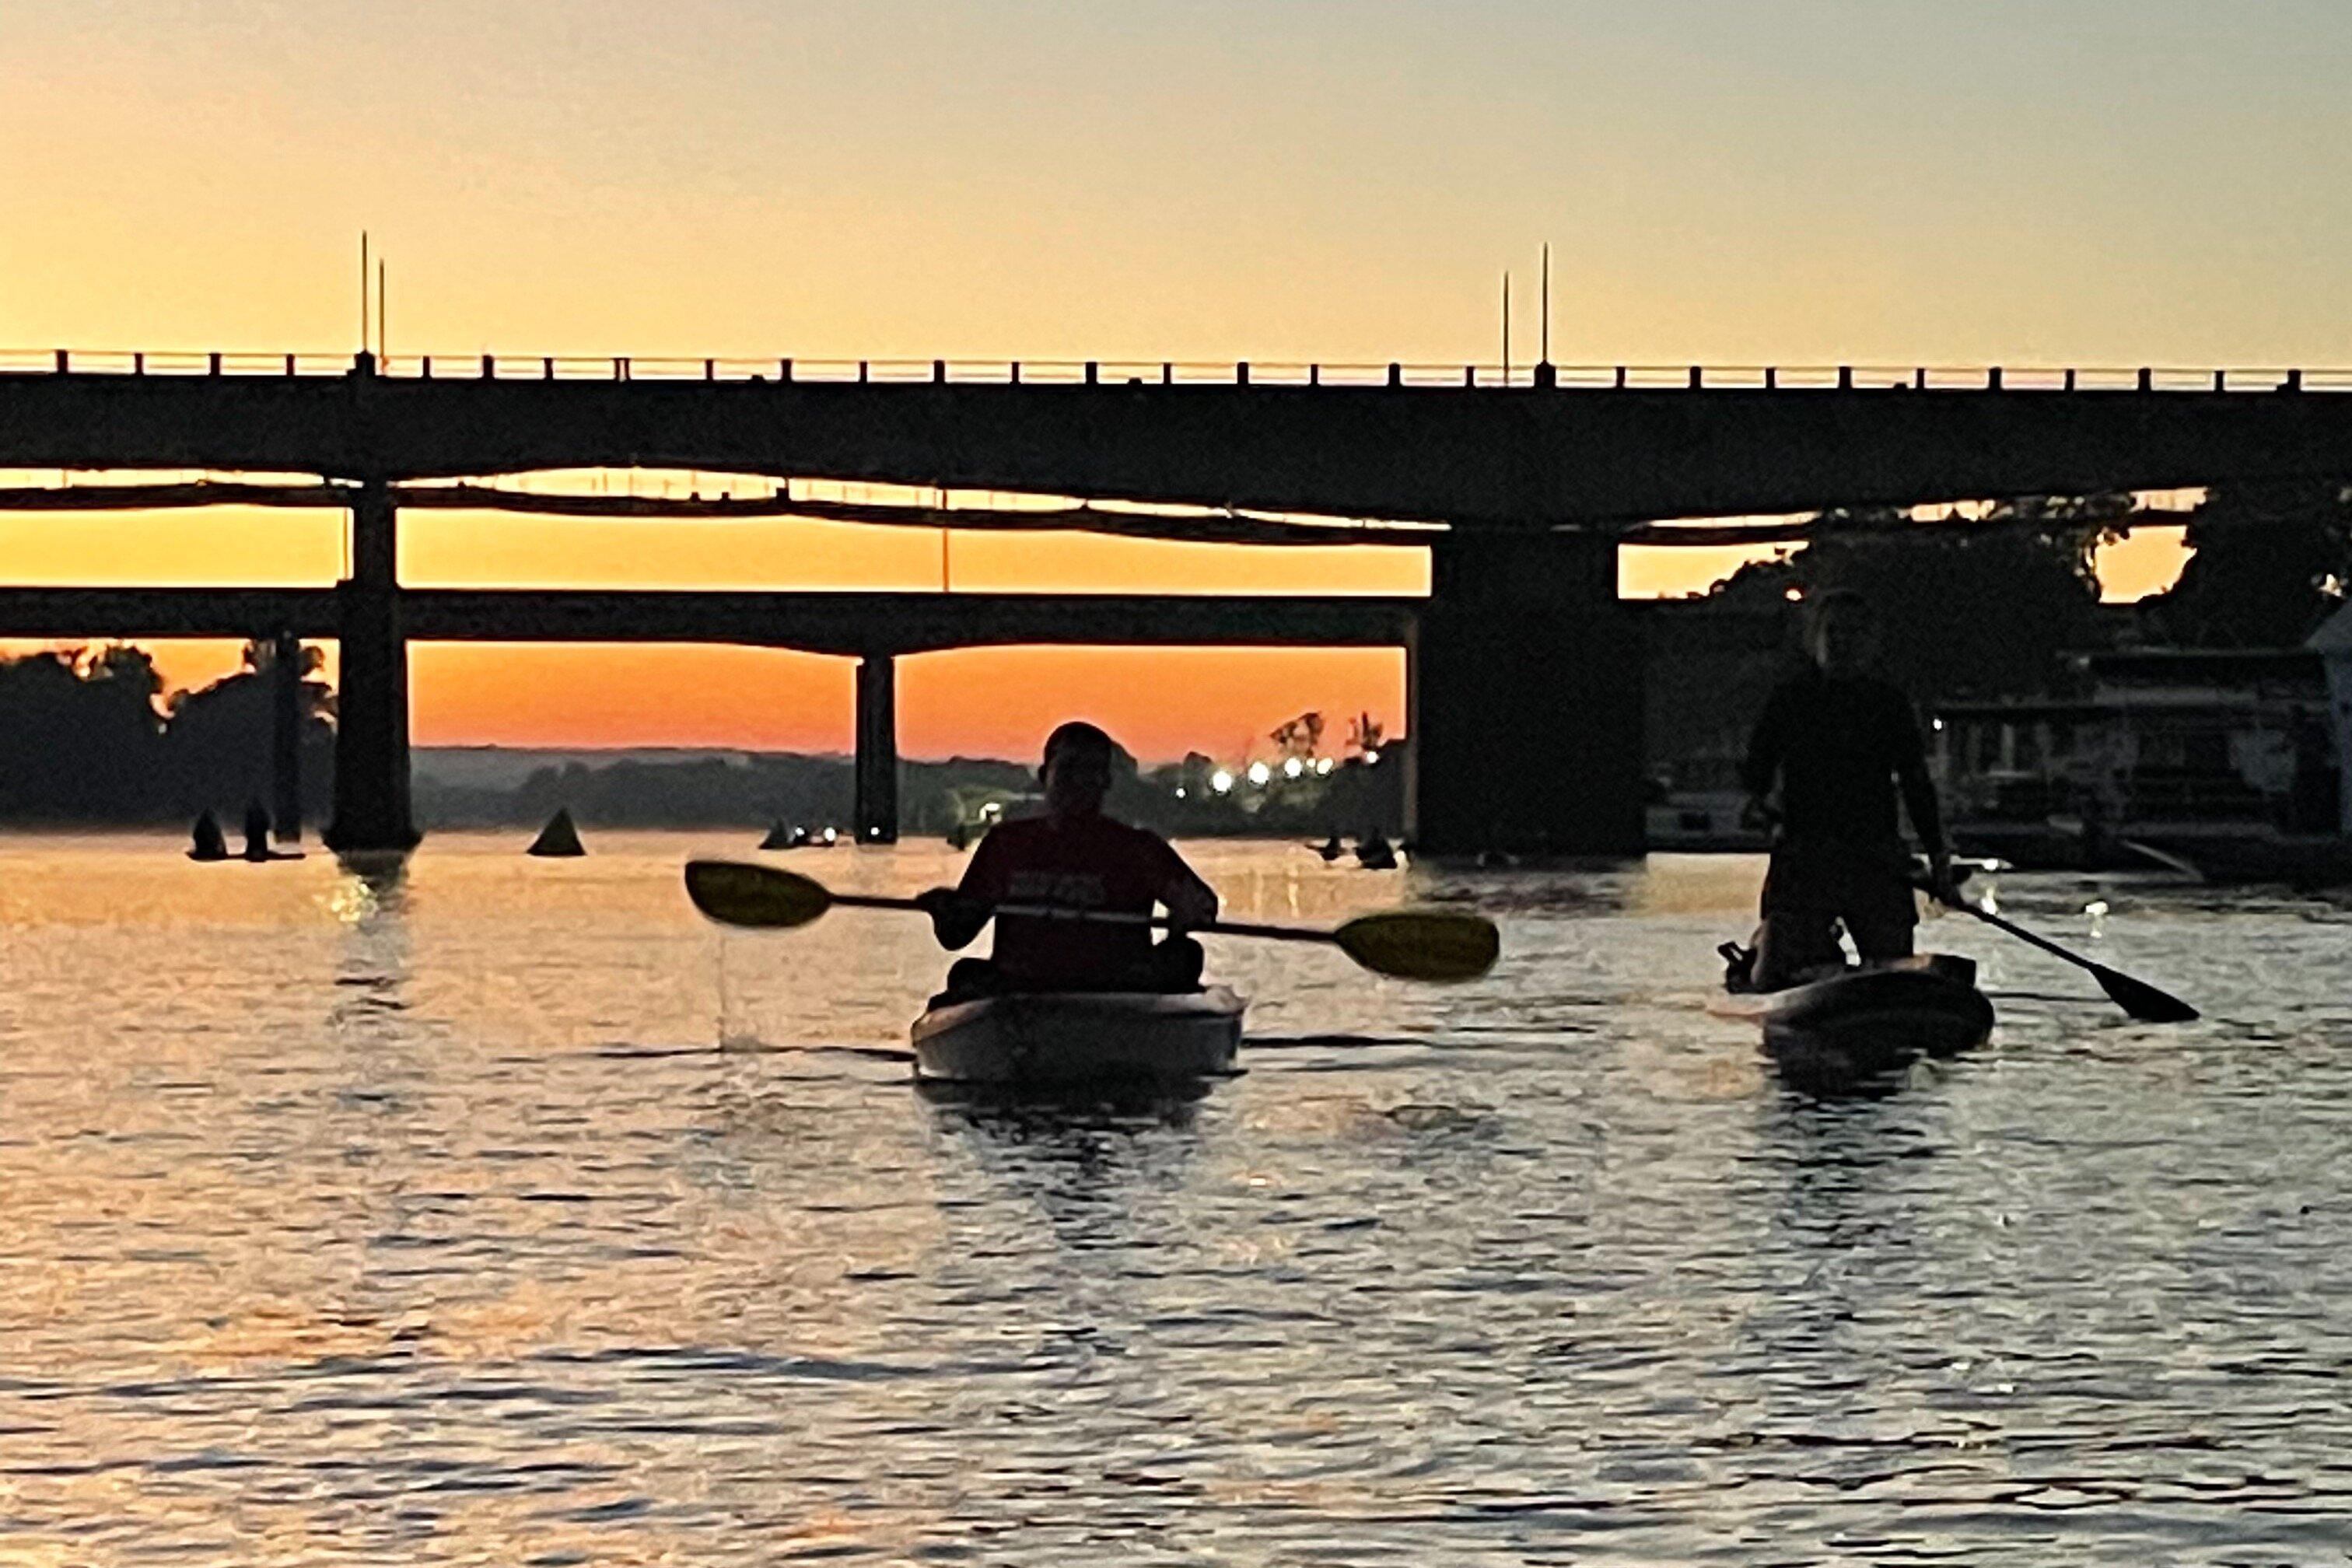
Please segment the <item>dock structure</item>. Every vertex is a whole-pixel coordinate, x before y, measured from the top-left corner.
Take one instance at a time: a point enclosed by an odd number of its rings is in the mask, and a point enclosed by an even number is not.
[[[0,589],[0,634],[331,636],[343,647],[334,810],[327,838],[340,849],[403,849],[416,839],[408,800],[407,641],[460,637],[740,642],[857,658],[858,837],[870,842],[895,833],[897,655],[1000,642],[1395,646],[1407,650],[1415,842],[1433,851],[1630,853],[1642,847],[1642,620],[1617,598],[1616,549],[1661,521],[2330,477],[2352,470],[2352,372],[1816,367],[1472,367],[479,359],[0,353],[0,468],[320,475],[318,485],[208,487],[197,500],[343,507],[352,518],[352,574],[331,591]],[[650,593],[410,590],[396,576],[398,511],[415,505],[509,505],[586,513],[591,505],[440,483],[552,470],[621,467],[1066,497],[1075,514],[1007,522],[1230,542],[1415,544],[1432,554],[1427,601],[1136,595]],[[1192,516],[1087,509],[1136,502],[1197,509]],[[176,504],[165,484],[115,504]],[[71,500],[0,499],[0,504],[71,510]],[[730,515],[698,498],[670,515]],[[821,515],[815,504],[784,501],[770,515]],[[1304,525],[1299,518],[1355,519],[1354,530]]]

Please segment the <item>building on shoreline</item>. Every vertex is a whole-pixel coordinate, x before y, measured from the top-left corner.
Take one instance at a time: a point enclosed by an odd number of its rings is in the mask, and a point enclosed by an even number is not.
[[[2192,867],[2210,879],[2334,883],[2352,879],[2352,607],[2347,607],[2299,648],[2144,649],[2082,656],[2084,695],[2070,700],[1941,703],[1932,714],[1931,756],[1960,847],[2027,866],[2103,870]]]

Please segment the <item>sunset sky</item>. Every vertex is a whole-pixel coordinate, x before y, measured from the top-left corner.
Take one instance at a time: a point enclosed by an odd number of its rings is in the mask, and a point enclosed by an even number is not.
[[[0,348],[347,350],[356,345],[355,237],[367,227],[389,262],[396,353],[1430,361],[1495,357],[1498,273],[1511,267],[1530,302],[1538,245],[1554,246],[1553,358],[1563,363],[2352,364],[2352,10],[2333,0],[2231,5],[2135,0],[1349,4],[1341,0],[804,5],[763,1],[8,0],[0,16]],[[1055,717],[1090,712],[1150,755],[1239,745],[1303,707],[1402,717],[1396,655],[1024,652],[926,656],[904,670],[902,735],[908,752],[1025,749]],[[424,741],[844,746],[850,730],[845,665],[771,652],[423,649],[416,657],[415,729]],[[938,537],[806,524],[619,526],[444,515],[409,521],[409,582],[938,586]],[[331,582],[341,563],[333,517],[227,513],[0,522],[0,577],[15,582]],[[1418,552],[1231,551],[960,536],[955,585],[1414,592],[1425,578]],[[1723,566],[1629,563],[1629,587],[1672,590]],[[2147,542],[2121,592],[2160,583],[2174,561]],[[173,674],[200,679],[220,650],[175,649]]]

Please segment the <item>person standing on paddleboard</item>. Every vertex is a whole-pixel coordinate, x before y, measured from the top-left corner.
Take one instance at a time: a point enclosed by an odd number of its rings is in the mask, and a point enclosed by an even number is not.
[[[957,888],[936,888],[918,896],[942,946],[952,951],[970,944],[1001,904],[1020,903],[1145,914],[1162,904],[1172,924],[1168,938],[1154,944],[1150,927],[1134,924],[1007,916],[998,921],[992,959],[961,959],[950,968],[946,994],[956,997],[1029,991],[1188,991],[1199,988],[1203,952],[1186,931],[1216,919],[1218,896],[1160,836],[1103,815],[1118,747],[1106,732],[1090,723],[1072,722],[1056,727],[1046,742],[1041,773],[1047,811],[1041,816],[1002,823],[982,839]]]
[[[1897,790],[1930,865],[1930,892],[1946,902],[1957,900],[1937,794],[1927,767],[1923,738],[1910,700],[1899,689],[1872,674],[1880,628],[1875,606],[1857,593],[1839,588],[1821,594],[1807,608],[1808,667],[1772,691],[1754,732],[1741,774],[1753,813],[1779,825],[1760,902],[1762,918],[1748,977],[1750,989],[1780,989],[1819,965],[1843,963],[1835,929],[1841,920],[1865,963],[1910,955],[1916,919],[1910,864],[1897,825]]]

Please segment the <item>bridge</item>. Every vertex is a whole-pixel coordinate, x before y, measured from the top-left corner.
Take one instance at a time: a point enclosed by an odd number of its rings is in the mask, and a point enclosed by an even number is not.
[[[0,468],[313,474],[331,481],[288,502],[349,508],[353,571],[339,587],[278,600],[198,591],[198,598],[0,595],[0,632],[117,636],[178,621],[335,636],[344,649],[334,842],[357,848],[407,844],[405,641],[412,637],[675,637],[806,647],[860,657],[861,829],[888,832],[894,654],[988,641],[1391,642],[1408,649],[1417,841],[1432,848],[1624,852],[1641,847],[1641,623],[1616,601],[1615,548],[1658,520],[2336,477],[2352,469],[2352,372],[2307,370],[2116,371],[1851,367],[1451,367],[475,359],[65,353],[0,356]],[[1433,554],[1427,602],[1015,595],[450,594],[403,589],[394,569],[398,510],[457,500],[583,511],[588,506],[429,483],[564,468],[632,467],[1051,495],[1082,503],[1031,524],[1278,543],[1308,540],[1423,544]],[[1191,518],[1106,510],[1124,501],[1218,509]],[[1347,531],[1301,524],[1299,514],[1363,521]],[[812,504],[784,497],[770,510],[808,516]],[[982,520],[947,512],[928,522],[976,527]]]

